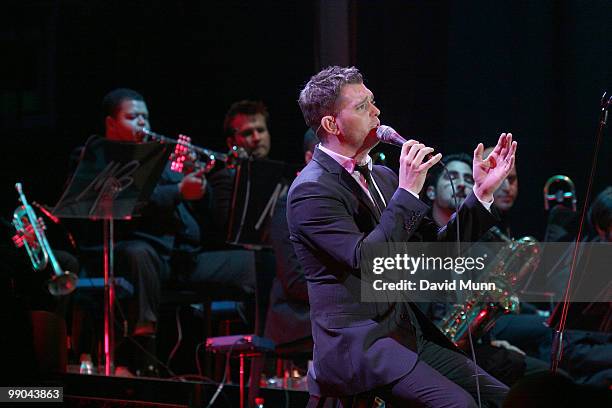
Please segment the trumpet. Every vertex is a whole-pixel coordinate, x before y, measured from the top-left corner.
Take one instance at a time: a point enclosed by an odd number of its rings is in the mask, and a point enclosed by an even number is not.
[[[543,188],[544,200],[544,209],[549,210],[551,206],[550,202],[556,202],[552,206],[566,202],[566,200],[571,200],[572,211],[577,212],[577,202],[575,186],[572,180],[568,177],[564,175],[555,175],[547,180]],[[552,194],[549,193],[551,187],[555,187],[555,192]]]
[[[50,264],[54,274],[48,283],[48,289],[51,294],[55,296],[67,295],[76,289],[78,278],[74,273],[62,270],[54,255],[44,232],[46,228],[42,219],[37,218],[33,208],[29,205],[23,192],[21,183],[16,183],[15,187],[18,193],[22,205],[15,210],[13,216],[13,224],[16,230],[16,235],[12,238],[17,247],[25,247],[31,261],[34,270],[39,271],[43,270]]]
[[[221,161],[229,168],[235,167],[237,159],[248,158],[247,152],[244,149],[237,146],[233,146],[228,153],[221,153],[191,144],[191,138],[181,134],[177,140],[154,132],[147,128],[142,128],[139,133],[143,138],[143,142],[153,141],[161,143],[175,144],[175,149],[171,156],[171,170],[179,172],[189,172],[196,168],[205,168],[207,172],[214,167],[217,161]]]

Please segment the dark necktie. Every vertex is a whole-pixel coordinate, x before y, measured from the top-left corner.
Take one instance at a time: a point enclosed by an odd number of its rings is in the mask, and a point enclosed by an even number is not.
[[[376,188],[370,171],[367,165],[361,166],[356,166],[355,169],[364,176],[367,186],[369,192],[373,200],[380,216],[385,207],[385,205],[379,193]]]

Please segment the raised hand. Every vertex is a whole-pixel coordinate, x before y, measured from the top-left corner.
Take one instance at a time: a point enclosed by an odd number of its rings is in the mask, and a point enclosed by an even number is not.
[[[486,159],[483,159],[484,145],[479,143],[474,152],[473,165],[474,191],[479,199],[486,202],[490,202],[493,198],[494,191],[500,186],[511,170],[515,160],[515,155],[517,147],[517,142],[512,140],[512,133],[502,133],[499,138],[498,143]]]

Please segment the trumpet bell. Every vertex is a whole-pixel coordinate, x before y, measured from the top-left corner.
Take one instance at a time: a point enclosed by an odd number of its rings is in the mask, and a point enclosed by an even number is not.
[[[13,218],[13,224],[17,233],[13,239],[16,245],[25,247],[32,263],[33,268],[37,271],[43,271],[49,263],[53,274],[48,284],[48,289],[51,294],[55,296],[59,296],[69,294],[76,288],[78,281],[78,277],[74,274],[70,272],[62,270],[45,235],[45,227],[43,222],[36,215],[33,208],[29,205],[22,188],[21,183],[16,183],[15,187],[18,193],[22,205],[15,210]]]
[[[63,296],[69,294],[75,290],[77,286],[78,282],[78,278],[75,274],[68,271],[66,271],[61,275],[55,275],[49,280],[48,285],[48,289],[51,295],[56,296]]]

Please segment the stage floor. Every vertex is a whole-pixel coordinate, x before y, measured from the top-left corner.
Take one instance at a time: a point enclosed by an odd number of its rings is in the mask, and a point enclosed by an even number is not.
[[[78,374],[78,368],[70,365],[69,372],[53,380],[64,386],[64,406],[73,407],[147,407],[151,406],[160,407],[206,407],[217,389],[218,384],[212,382],[198,381],[190,379],[163,379],[155,378],[107,376],[95,374],[91,375]],[[308,393],[304,391],[289,390],[270,388],[261,388],[260,394],[264,399],[265,407],[305,407],[308,400]],[[212,407],[240,407],[240,392],[238,384],[226,384]]]

